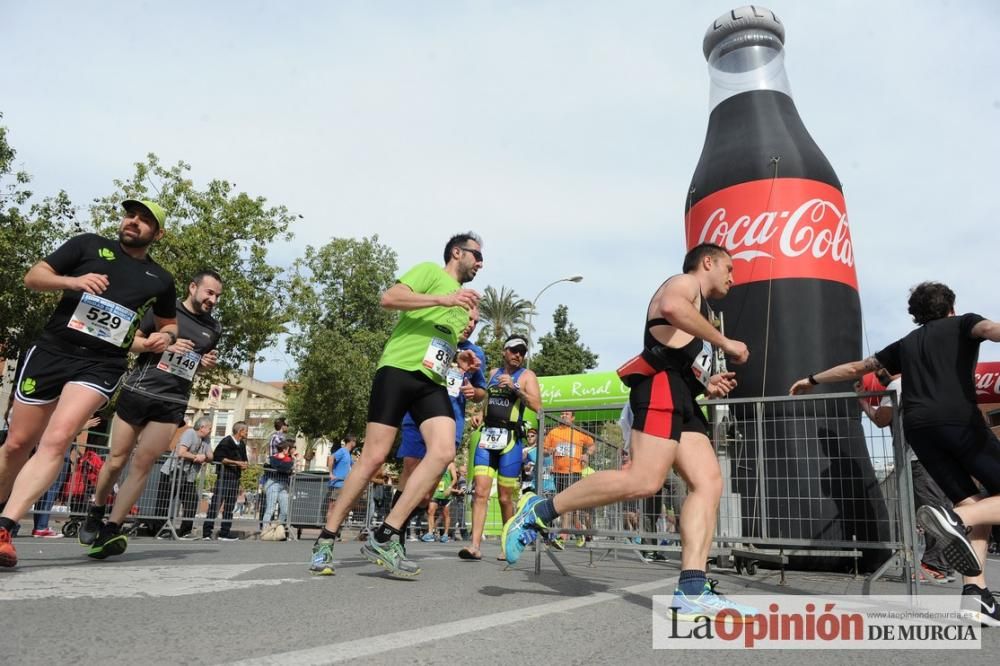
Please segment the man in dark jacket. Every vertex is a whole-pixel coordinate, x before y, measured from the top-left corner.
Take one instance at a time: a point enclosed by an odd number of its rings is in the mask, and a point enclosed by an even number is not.
[[[233,541],[238,539],[230,534],[233,512],[239,490],[241,475],[248,465],[248,458],[245,442],[249,428],[245,422],[239,421],[233,427],[233,434],[222,439],[213,452],[213,459],[218,463],[216,482],[212,499],[206,514],[206,518],[202,528],[202,540],[210,540],[214,529],[214,521],[220,509],[222,510],[222,520],[218,538],[224,541]]]

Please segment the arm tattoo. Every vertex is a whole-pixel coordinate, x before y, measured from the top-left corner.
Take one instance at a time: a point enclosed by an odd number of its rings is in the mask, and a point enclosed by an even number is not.
[[[864,369],[868,372],[873,372],[883,368],[882,364],[879,361],[876,357],[870,356],[863,361],[863,365]]]

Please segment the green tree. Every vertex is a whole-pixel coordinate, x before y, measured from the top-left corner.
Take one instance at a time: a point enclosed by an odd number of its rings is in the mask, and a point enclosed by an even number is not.
[[[325,436],[335,442],[346,432],[363,432],[367,417],[368,399],[376,365],[396,319],[395,314],[380,307],[380,295],[394,283],[397,261],[395,252],[374,237],[359,239],[338,238],[318,249],[307,247],[305,254],[295,265],[291,287],[297,298],[290,305],[295,327],[287,342],[288,351],[297,359],[297,369],[290,374],[287,389],[289,418],[309,437]]]
[[[16,151],[8,142],[7,129],[0,124],[0,256],[4,257],[0,265],[0,351],[0,358],[18,358],[38,336],[59,298],[59,294],[50,292],[42,293],[30,291],[23,284],[23,276],[33,264],[46,256],[79,228],[73,222],[75,211],[66,193],[62,190],[55,196],[32,204],[33,192],[27,188],[31,179],[27,172],[14,170]]]
[[[135,163],[135,173],[127,180],[115,180],[113,193],[95,201],[90,209],[94,227],[104,234],[115,233],[122,216],[120,202],[126,198],[148,198],[157,201],[168,211],[165,236],[152,247],[151,256],[174,275],[179,297],[186,297],[189,277],[201,269],[214,269],[223,277],[224,289],[215,312],[225,331],[219,345],[221,373],[246,366],[251,373],[262,351],[276,342],[279,335],[286,331],[289,285],[282,268],[268,258],[268,249],[274,241],[288,241],[292,235],[288,230],[292,222],[300,217],[283,206],[270,206],[265,198],[235,191],[235,184],[216,178],[200,190],[188,177],[191,166],[181,161],[169,168],[161,165],[155,154],[149,154],[145,162]],[[201,383],[209,381],[211,376],[206,374]]]
[[[540,352],[532,359],[531,368],[540,376],[550,376],[582,373],[597,366],[598,357],[579,341],[579,334],[575,326],[568,321],[568,308],[564,305],[559,305],[553,314],[554,330],[539,339]]]

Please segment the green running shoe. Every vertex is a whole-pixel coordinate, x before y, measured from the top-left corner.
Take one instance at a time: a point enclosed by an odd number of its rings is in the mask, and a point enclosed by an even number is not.
[[[127,548],[128,539],[126,535],[115,529],[110,528],[107,524],[102,526],[99,534],[87,553],[88,557],[101,560],[111,556],[115,556],[123,554]]]
[[[549,527],[535,514],[534,508],[545,500],[531,492],[524,494],[519,501],[515,515],[504,525],[501,536],[501,546],[509,566],[518,561],[526,546],[536,540],[540,533],[544,535]]]
[[[334,539],[317,539],[312,549],[312,557],[309,571],[316,575],[335,575],[333,563],[333,559]]]
[[[407,559],[402,546],[397,540],[390,539],[387,543],[378,543],[372,534],[361,548],[361,554],[371,562],[383,568],[391,574],[398,577],[411,578],[421,574],[421,569],[417,564]]]

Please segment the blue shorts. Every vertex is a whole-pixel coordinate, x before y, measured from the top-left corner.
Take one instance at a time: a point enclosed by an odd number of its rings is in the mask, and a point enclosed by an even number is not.
[[[474,476],[485,476],[496,477],[498,485],[513,488],[519,487],[523,463],[522,459],[523,443],[519,440],[515,440],[502,450],[491,450],[478,447],[475,449],[474,464]],[[478,443],[478,437],[474,437],[473,441]]]
[[[404,423],[401,428],[401,442],[398,448],[396,458],[412,458],[423,459],[426,454],[426,445],[420,432],[418,427],[412,424]],[[460,446],[460,441],[456,441],[456,452]]]

